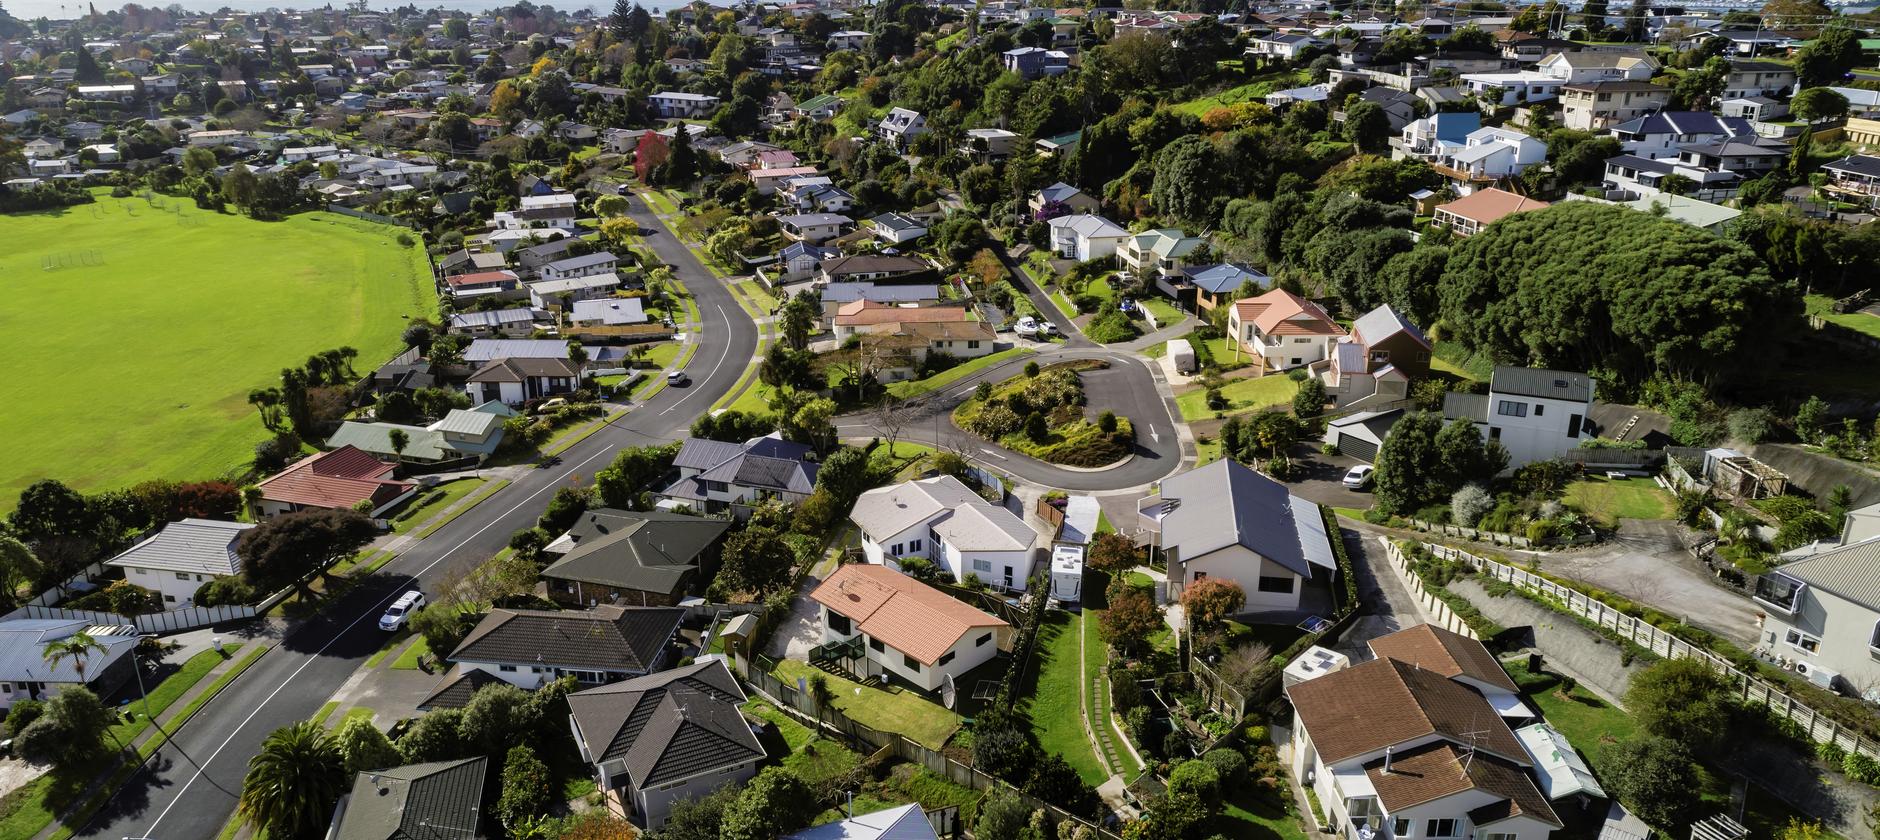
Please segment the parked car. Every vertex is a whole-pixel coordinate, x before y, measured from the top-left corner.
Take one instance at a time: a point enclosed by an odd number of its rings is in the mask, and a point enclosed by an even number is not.
[[[668,373],[666,377],[668,384],[672,386],[684,386],[690,383],[689,376],[684,370],[675,370]]]
[[[1372,465],[1359,465],[1351,468],[1343,477],[1342,483],[1345,487],[1356,490],[1366,489],[1371,483],[1375,469]]]
[[[1026,316],[1019,319],[1014,329],[1016,333],[1022,336],[1035,336],[1040,334],[1041,328],[1039,320]],[[1050,322],[1043,322],[1047,325]]]
[[[396,631],[404,627],[413,613],[425,605],[425,597],[419,590],[411,590],[400,596],[388,609],[379,622],[380,629],[387,631]]]

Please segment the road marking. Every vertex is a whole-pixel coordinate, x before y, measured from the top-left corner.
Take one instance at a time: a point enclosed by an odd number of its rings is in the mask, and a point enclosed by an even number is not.
[[[204,767],[212,763],[237,735],[303,671],[317,660],[343,636],[404,593],[401,589],[389,594],[380,602],[335,634],[305,662],[291,673],[250,712],[197,768],[196,772],[179,788],[172,800],[140,836],[153,837],[159,825],[182,798],[190,786],[206,772]],[[416,579],[445,560],[469,542],[492,527],[503,517],[515,512],[537,496],[552,490],[558,490],[562,482],[582,469],[586,464],[612,453],[604,449],[571,468],[563,474],[501,513],[412,575]]]
[[[972,392],[976,390],[977,386],[969,386],[952,393],[951,396],[958,396]]]
[[[677,409],[691,398],[703,392],[702,390],[693,390],[669,408],[659,412],[662,416]],[[730,355],[727,351],[718,361],[700,382],[709,382]],[[729,333],[731,322],[722,305],[716,307]]]
[[[1159,444],[1159,435],[1153,425],[1150,424],[1149,431],[1153,441]]]
[[[991,449],[982,449],[982,453],[1003,460],[1007,460],[1005,456]]]

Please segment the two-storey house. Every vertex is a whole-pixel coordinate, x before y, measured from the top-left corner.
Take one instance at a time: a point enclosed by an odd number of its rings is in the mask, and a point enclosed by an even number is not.
[[[1332,348],[1346,333],[1322,307],[1289,291],[1275,288],[1256,297],[1237,300],[1229,313],[1229,326],[1239,347],[1253,357],[1265,371],[1277,371],[1306,366],[1327,358]]]
[[[830,660],[858,676],[908,685],[925,692],[957,691],[955,682],[979,665],[989,662],[1011,643],[1012,628],[1007,622],[892,569],[870,564],[850,564],[841,567],[811,591],[811,597],[820,607],[823,643],[811,651],[811,661]]]
[[[1583,437],[1592,435],[1589,421],[1597,383],[1585,373],[1505,366],[1495,367],[1487,395],[1452,392],[1446,395],[1443,410],[1446,418],[1472,421],[1488,440],[1497,441],[1509,452],[1509,469],[1558,457],[1578,446]]]

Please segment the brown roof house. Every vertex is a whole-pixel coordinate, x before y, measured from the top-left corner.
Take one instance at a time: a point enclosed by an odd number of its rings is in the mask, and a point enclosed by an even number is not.
[[[599,787],[611,801],[608,806],[648,830],[663,826],[675,801],[699,798],[724,787],[741,785],[753,777],[766,755],[752,724],[739,710],[746,697],[722,660],[715,659],[572,694],[567,697],[573,734],[583,760],[593,766]]]
[[[582,611],[553,611],[492,609],[446,658],[461,671],[482,670],[530,691],[547,681],[571,675],[584,684],[604,684],[660,670],[686,611],[678,608],[604,605]]]
[[[1274,289],[1256,297],[1237,300],[1229,313],[1229,325],[1238,341],[1237,352],[1246,352],[1267,371],[1277,371],[1310,365],[1328,357],[1332,347],[1347,334],[1322,307],[1309,300],[1282,289]]]
[[[1010,624],[886,566],[865,563],[844,565],[812,591],[811,598],[822,607],[822,644],[810,652],[811,661],[830,660],[858,675],[911,686],[922,691],[946,693],[955,689],[955,682],[972,669],[993,659],[1003,645],[1009,645]]]
[[[290,512],[314,509],[352,509],[364,502],[369,504],[375,512],[386,508],[417,488],[414,483],[393,478],[395,465],[382,462],[370,453],[348,445],[304,458],[257,485],[261,492],[260,511],[265,518]]]
[[[1436,207],[1434,223],[1451,229],[1457,236],[1464,237],[1473,235],[1499,219],[1515,213],[1541,209],[1551,206],[1549,202],[1531,198],[1496,188],[1485,188],[1453,201]]]
[[[498,401],[506,405],[521,405],[529,400],[570,393],[578,389],[581,381],[579,367],[567,358],[542,358],[508,357],[491,361],[474,372],[466,381],[465,389],[474,404]]]
[[[1404,315],[1386,303],[1358,318],[1352,325],[1352,330],[1332,347],[1328,364],[1320,370],[1328,395],[1340,410],[1358,409],[1408,399],[1410,383],[1428,376],[1432,345],[1428,338]]]
[[[568,532],[544,549],[545,554],[561,556],[540,572],[550,597],[559,603],[576,607],[615,604],[646,606],[672,606],[714,573],[721,542],[732,523],[728,520],[661,511],[635,512],[598,508],[584,513]]]
[[[1519,707],[1513,684],[1481,643],[1425,624],[1371,641],[1377,659],[1287,687],[1294,709],[1293,770],[1298,778],[1309,778],[1335,832],[1351,840],[1376,837],[1473,838],[1480,840],[1542,840],[1564,826],[1535,781],[1532,758],[1504,719],[1514,717],[1493,698],[1508,698]]]

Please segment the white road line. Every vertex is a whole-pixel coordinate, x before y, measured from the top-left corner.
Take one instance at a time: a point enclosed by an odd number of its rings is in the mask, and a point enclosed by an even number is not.
[[[190,786],[206,772],[204,767],[211,764],[238,734],[283,690],[303,671],[317,660],[345,634],[403,593],[402,589],[387,595],[379,604],[363,613],[358,618],[336,633],[304,663],[293,671],[250,712],[197,768],[196,772],[178,789],[172,800],[140,836],[154,837],[161,822],[182,798]],[[502,518],[518,510],[537,496],[560,488],[561,482],[580,471],[586,464],[612,453],[604,448],[570,469],[543,487],[525,497],[510,508],[491,518],[489,522],[466,537],[423,568],[412,574],[413,578],[420,577],[497,523]]]
[[[662,416],[677,409],[692,397],[704,392],[700,390],[694,390],[683,397],[671,407],[660,412]],[[726,352],[718,361],[700,382],[709,382],[728,358],[730,354]],[[716,308],[729,334],[731,323],[723,306],[719,304]]]
[[[991,449],[983,449],[982,453],[999,459],[1000,460],[1008,460],[1005,456]]]
[[[1159,444],[1159,435],[1152,424],[1149,429],[1152,439],[1154,442]]]

